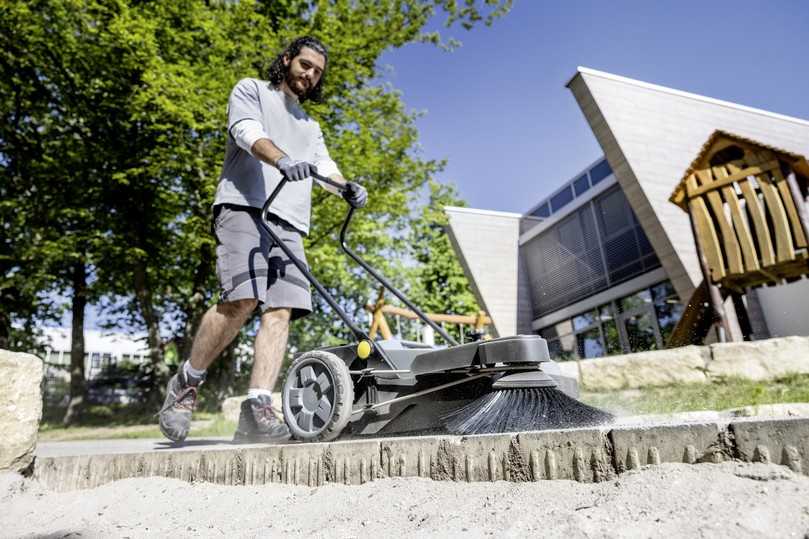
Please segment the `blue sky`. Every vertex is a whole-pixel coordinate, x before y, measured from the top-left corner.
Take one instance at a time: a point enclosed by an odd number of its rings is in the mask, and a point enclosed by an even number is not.
[[[400,90],[409,109],[426,113],[418,121],[423,157],[449,160],[439,180],[455,182],[462,197],[473,207],[505,211],[524,212],[603,153],[565,84],[580,65],[640,80],[797,117],[809,119],[809,1],[667,1],[592,0],[540,1],[516,0],[511,12],[488,27],[480,25],[467,32],[459,27],[441,31],[446,36],[458,38],[464,45],[450,53],[429,45],[411,45],[386,53],[379,62],[391,68],[384,78]]]

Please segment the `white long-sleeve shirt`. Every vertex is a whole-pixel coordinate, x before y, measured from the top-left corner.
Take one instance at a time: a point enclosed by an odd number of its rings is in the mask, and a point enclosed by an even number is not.
[[[291,159],[310,162],[316,166],[319,174],[327,176],[341,173],[329,155],[319,124],[307,115],[295,99],[276,89],[267,81],[248,78],[238,82],[231,93],[228,103],[228,137],[223,167],[216,193],[214,205],[227,203],[260,208],[283,176],[276,168],[259,160],[249,152],[253,145],[259,138],[268,138]],[[312,179],[308,179],[298,182],[288,182],[271,206],[270,211],[293,226],[304,234],[308,233],[310,224]]]

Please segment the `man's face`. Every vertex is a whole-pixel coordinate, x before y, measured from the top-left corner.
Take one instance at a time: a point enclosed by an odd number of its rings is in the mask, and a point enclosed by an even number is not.
[[[284,59],[284,64],[289,67],[286,79],[287,86],[300,98],[307,95],[317,84],[322,76],[326,62],[325,57],[319,53],[308,47],[303,47],[298,55],[290,60],[286,56]]]

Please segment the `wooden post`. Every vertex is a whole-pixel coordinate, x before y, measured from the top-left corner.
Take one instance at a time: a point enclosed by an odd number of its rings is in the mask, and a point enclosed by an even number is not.
[[[714,319],[720,326],[720,342],[726,342],[732,335],[728,322],[724,307],[722,296],[718,286],[711,282],[710,278],[711,274],[708,266],[707,259],[700,244],[700,238],[697,233],[692,213],[688,212],[692,230],[695,239],[695,243],[700,264],[709,293],[710,302],[714,313]]]
[[[807,205],[800,190],[794,171],[790,171],[786,179],[788,185],[796,208],[806,236],[809,237],[809,210],[807,210]]]

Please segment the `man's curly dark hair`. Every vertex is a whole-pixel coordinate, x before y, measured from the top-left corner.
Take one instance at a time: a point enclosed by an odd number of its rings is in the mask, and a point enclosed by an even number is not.
[[[277,86],[283,82],[287,75],[289,68],[285,66],[283,60],[284,56],[288,56],[290,60],[294,59],[300,52],[303,47],[307,47],[324,56],[326,63],[326,68],[317,84],[307,93],[299,98],[300,103],[308,99],[317,102],[322,101],[322,89],[325,79],[328,62],[328,51],[326,47],[322,42],[315,38],[310,36],[305,36],[294,39],[273,61],[269,69],[269,79],[272,84]]]

